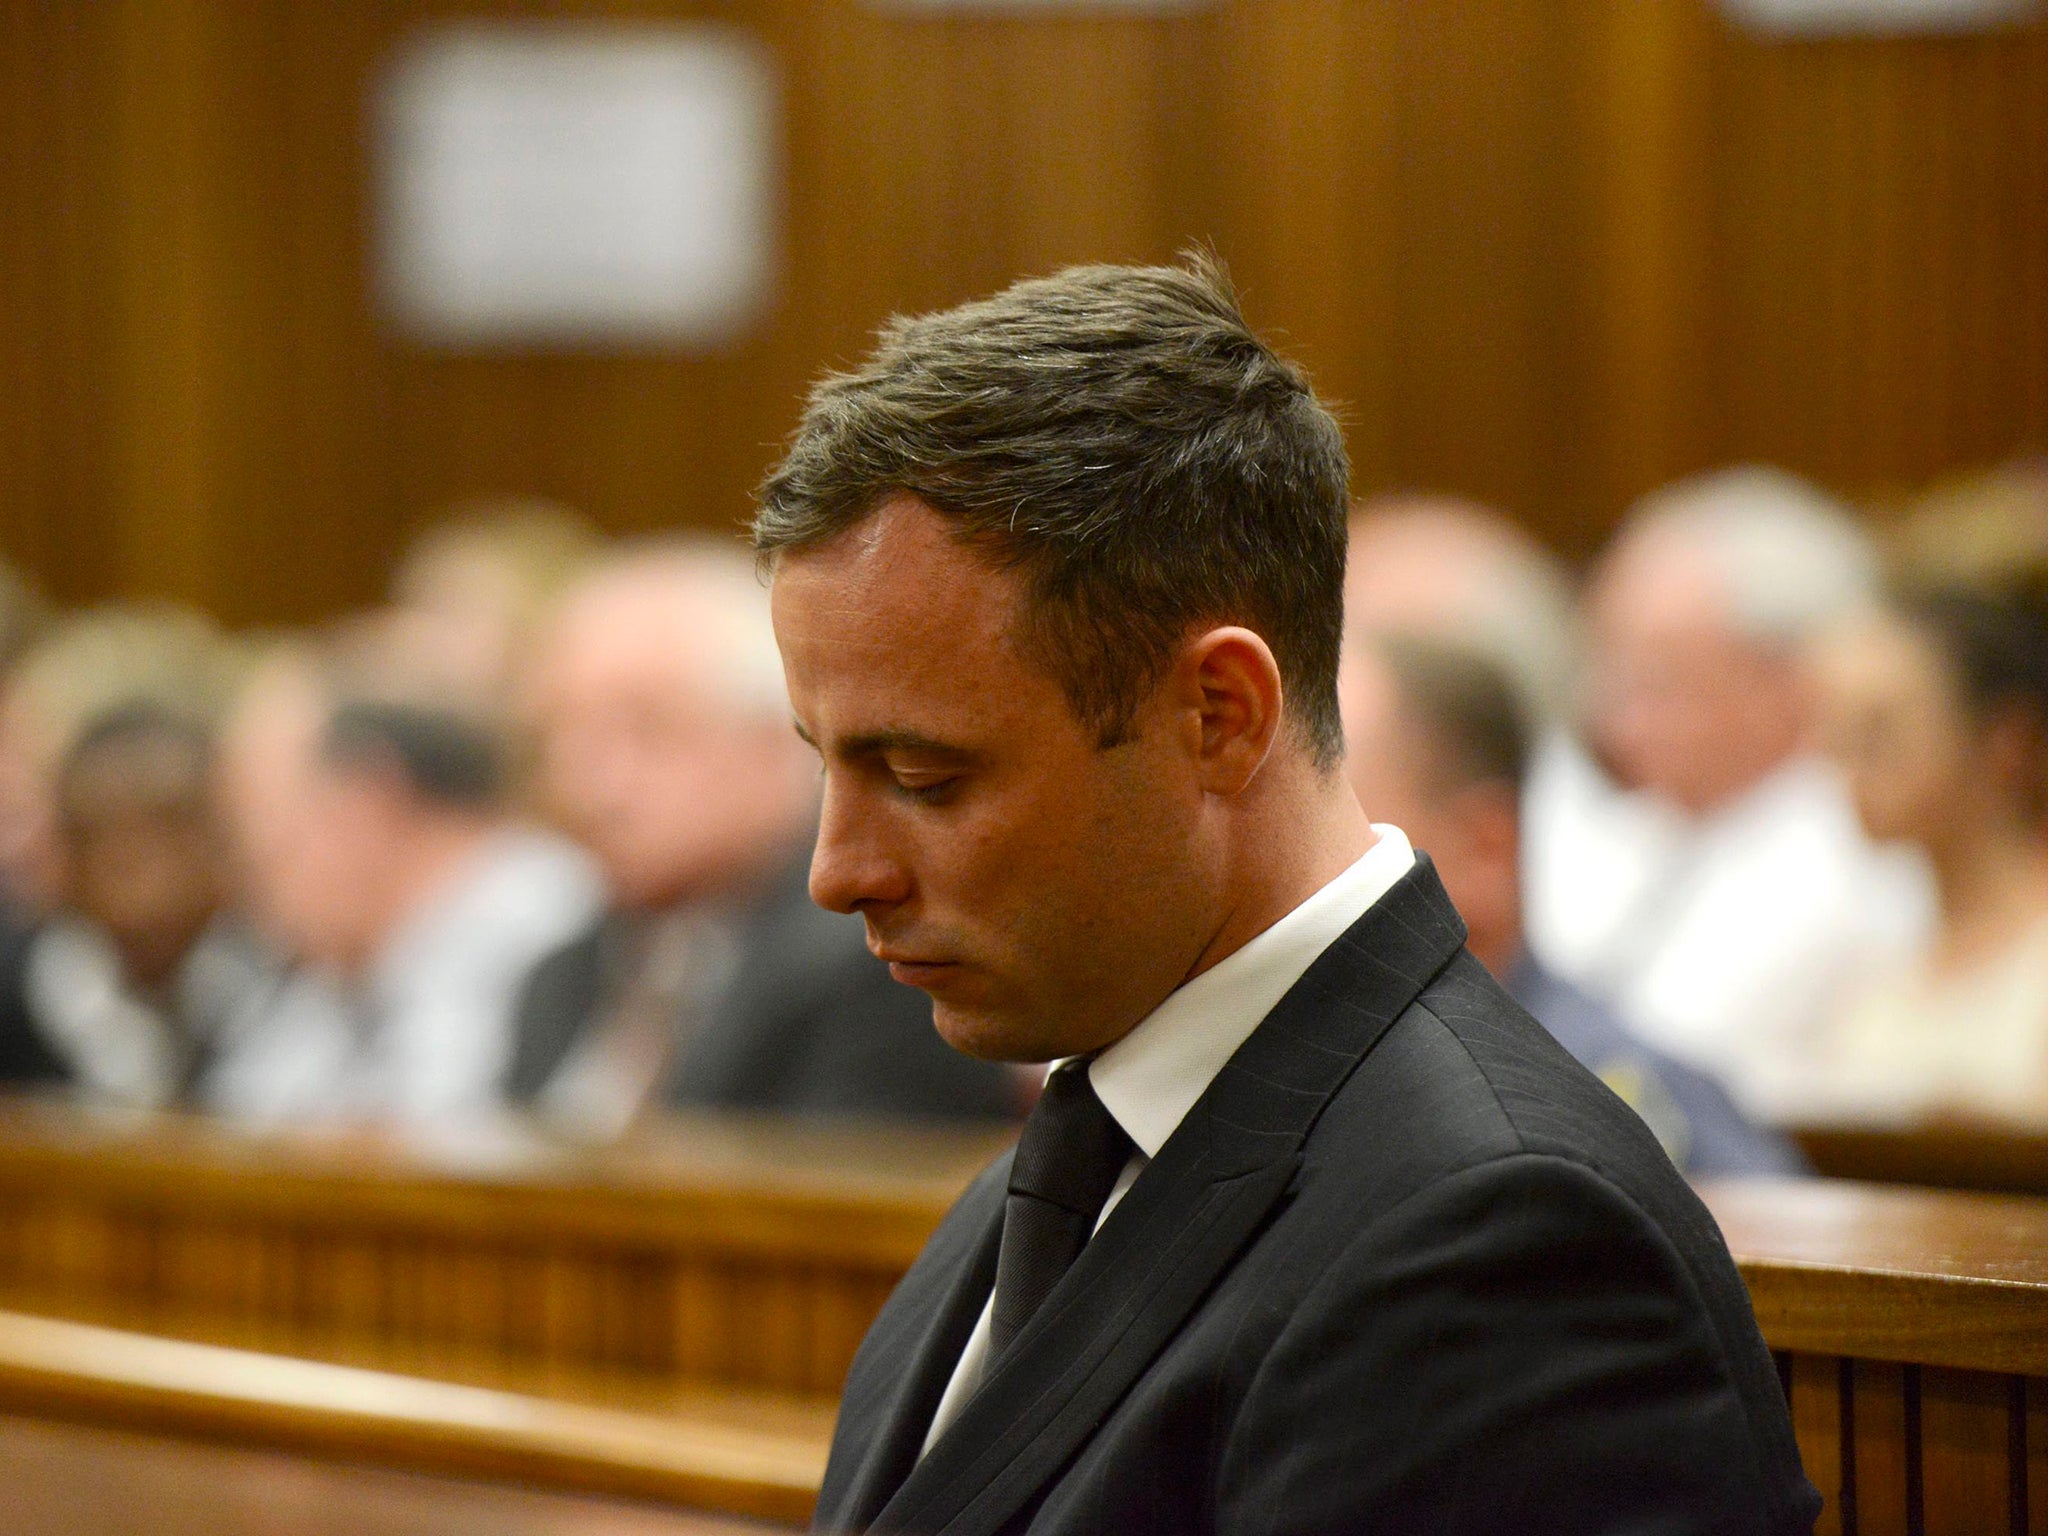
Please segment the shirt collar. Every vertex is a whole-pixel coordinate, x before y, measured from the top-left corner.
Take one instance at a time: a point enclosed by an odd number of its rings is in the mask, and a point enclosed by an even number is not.
[[[1253,939],[1171,993],[1152,1013],[1090,1063],[1090,1080],[1103,1104],[1147,1159],[1154,1157],[1232,1055],[1324,950],[1364,915],[1416,862],[1406,834],[1392,825],[1374,825],[1379,841],[1345,871]]]

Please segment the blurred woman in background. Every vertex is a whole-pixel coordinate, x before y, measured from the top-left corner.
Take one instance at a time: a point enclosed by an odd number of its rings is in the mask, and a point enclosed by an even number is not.
[[[2041,756],[2048,713],[2048,629],[2031,606],[1960,586],[1904,592],[1833,636],[1821,649],[1822,739],[1844,769],[1866,830],[1876,839],[1917,844],[1933,869],[1939,902],[1937,929],[1927,951],[1859,979],[1817,1046],[1806,1098],[1812,1118],[1892,1124],[1955,1117],[2048,1125],[2048,847],[2042,832]]]

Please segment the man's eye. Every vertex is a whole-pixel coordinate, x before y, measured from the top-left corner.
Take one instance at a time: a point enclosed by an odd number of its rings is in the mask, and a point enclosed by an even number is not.
[[[954,776],[936,780],[914,780],[896,779],[896,788],[900,793],[913,800],[927,804],[940,803],[951,794],[958,782]]]

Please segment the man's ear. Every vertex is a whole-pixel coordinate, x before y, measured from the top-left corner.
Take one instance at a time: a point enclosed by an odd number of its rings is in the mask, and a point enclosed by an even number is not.
[[[1269,755],[1283,719],[1283,690],[1279,667],[1264,639],[1240,626],[1224,626],[1207,631],[1188,642],[1175,669],[1177,697],[1189,726],[1188,741],[1196,753],[1201,787],[1215,794],[1237,794],[1250,784]]]

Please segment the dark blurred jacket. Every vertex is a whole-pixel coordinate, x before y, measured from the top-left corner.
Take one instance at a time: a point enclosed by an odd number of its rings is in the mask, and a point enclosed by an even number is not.
[[[897,983],[867,949],[862,921],[815,907],[807,895],[808,839],[762,900],[738,919],[736,963],[726,984],[701,1008],[699,1022],[681,1046],[666,1083],[665,1102],[677,1106],[922,1119],[1016,1119],[1022,1111],[1015,1079],[1007,1069],[955,1053],[937,1034],[926,994]],[[629,919],[613,913],[540,963],[528,979],[515,1016],[516,1039],[505,1094],[515,1102],[532,1103],[615,997],[624,981],[607,959],[625,947],[607,942],[607,934]]]
[[[1748,1121],[1718,1082],[1636,1038],[1611,1010],[1525,953],[1506,978],[1506,990],[1568,1050],[1639,1114],[1682,1172],[1692,1178],[1803,1174],[1811,1171],[1799,1151],[1788,1141]]]
[[[70,1072],[37,1029],[28,1006],[27,991],[28,958],[35,931],[12,907],[0,905],[0,1086],[15,1088],[60,1083],[69,1080]]]

